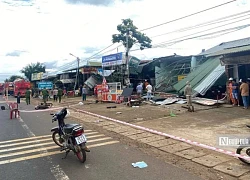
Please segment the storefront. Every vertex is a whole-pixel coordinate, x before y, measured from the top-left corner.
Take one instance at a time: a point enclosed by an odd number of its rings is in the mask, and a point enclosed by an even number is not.
[[[236,48],[231,49],[231,51],[225,51],[221,53],[224,53],[220,59],[222,65],[225,66],[226,74],[229,79],[231,77],[235,79],[238,83],[240,79],[246,79],[250,78],[250,45],[248,46],[247,46]]]

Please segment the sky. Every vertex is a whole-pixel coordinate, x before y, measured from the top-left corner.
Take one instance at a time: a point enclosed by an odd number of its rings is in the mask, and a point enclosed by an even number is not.
[[[222,21],[206,26],[184,31],[178,31],[179,29],[192,26],[235,14],[250,11],[250,0],[238,0],[234,2],[199,14],[150,29],[147,28],[166,22],[230,1],[231,0],[190,0],[188,1],[180,0],[78,0],[0,0],[0,82],[12,75],[16,74],[20,74],[20,70],[25,66],[30,63],[42,62],[47,64],[48,68],[65,68],[64,64],[75,60],[75,57],[69,55],[70,52],[84,61],[106,47],[112,44],[112,35],[117,33],[117,25],[120,24],[122,19],[131,18],[136,27],[152,39],[153,48],[142,51],[138,50],[139,45],[134,45],[131,50],[130,54],[142,60],[149,60],[154,58],[176,54],[181,55],[194,55],[200,53],[202,49],[208,49],[223,42],[250,37],[250,27],[244,25],[250,24],[249,20],[250,12],[241,15],[236,18],[232,18],[226,21]],[[121,52],[125,50],[120,44],[115,44],[90,60],[101,60],[101,56]],[[209,35],[193,39],[186,38],[209,34]],[[172,43],[165,42],[176,41],[177,38],[184,41]],[[240,25],[241,26],[247,27],[239,30]],[[220,33],[214,33],[220,31]]]

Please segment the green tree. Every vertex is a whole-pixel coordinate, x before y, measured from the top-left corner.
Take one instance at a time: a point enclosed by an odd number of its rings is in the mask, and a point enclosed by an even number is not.
[[[39,62],[35,63],[32,63],[24,67],[23,68],[20,72],[23,73],[31,82],[31,77],[33,73],[45,72],[45,68],[46,69],[45,65]]]
[[[16,80],[17,79],[23,79],[23,77],[18,75],[12,75],[11,77],[5,80],[5,81],[12,82]]]
[[[122,43],[126,49],[127,45],[127,41],[126,38],[127,34],[130,30],[131,34],[131,36],[128,36],[128,51],[132,48],[135,43],[139,43],[140,45],[140,49],[142,50],[145,48],[151,48],[152,46],[151,44],[152,40],[143,33],[142,33],[136,30],[139,29],[134,25],[132,20],[130,19],[122,19],[122,24],[118,25],[117,28],[117,30],[121,33],[117,34],[113,34],[112,37],[112,42],[114,43],[118,43],[122,42]]]

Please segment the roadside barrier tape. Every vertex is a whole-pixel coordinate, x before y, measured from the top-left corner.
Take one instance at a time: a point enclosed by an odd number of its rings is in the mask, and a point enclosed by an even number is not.
[[[39,110],[18,110],[21,112],[32,112],[30,113],[35,112],[43,112],[56,110],[64,108],[62,107],[58,107],[56,108],[51,108]]]
[[[153,133],[159,135],[167,137],[180,141],[193,145],[207,149],[221,153],[238,158],[241,158],[246,160],[250,160],[250,157],[248,156],[243,156],[234,152],[233,152],[226,150],[214,147],[197,142],[183,138],[165,133],[155,130],[132,124],[115,119],[100,115],[86,111],[73,108],[71,108],[78,112],[80,112],[97,117],[112,121],[118,123],[136,128],[142,130]]]

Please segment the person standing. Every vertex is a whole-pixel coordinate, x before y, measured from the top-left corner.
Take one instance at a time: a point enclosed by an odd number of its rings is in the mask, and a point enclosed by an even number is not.
[[[139,83],[136,88],[137,94],[140,98],[142,93],[143,88],[142,83]]]
[[[85,101],[86,101],[87,91],[86,85],[85,84],[82,88],[82,100]]]
[[[79,90],[78,96],[81,96],[82,94],[82,87],[84,86],[80,85]]]
[[[229,78],[229,80],[227,88],[227,92],[229,96],[227,97],[229,97],[229,101],[232,102],[232,105],[234,101],[233,97],[233,93],[232,84],[233,78],[231,78],[233,77]]]
[[[56,101],[57,103],[58,95],[58,91],[56,87],[53,91],[53,95],[54,101]]]
[[[29,105],[30,103],[30,99],[31,93],[29,89],[27,88],[25,95],[26,100],[26,104]]]
[[[233,102],[233,106],[237,106],[236,105],[240,106],[239,103],[239,87],[238,83],[235,82],[237,81],[233,80],[232,83],[232,88]]]
[[[61,99],[63,94],[63,91],[60,87],[58,90],[58,94],[57,94],[59,102],[60,103],[61,103]]]
[[[67,95],[67,91],[65,87],[64,86],[63,93],[63,97],[64,99]]]
[[[189,81],[187,81],[186,84],[186,86],[184,90],[184,95],[186,96],[188,108],[190,112],[192,105],[192,88]]]
[[[249,86],[244,79],[243,81],[242,79],[242,83],[240,87],[241,94],[243,102],[244,107],[242,108],[244,109],[248,109],[249,103]]]
[[[21,94],[20,91],[18,91],[17,96],[17,104],[20,104],[20,102],[21,96],[20,98]]]
[[[43,101],[46,105],[46,101],[48,100],[48,95],[49,95],[47,90],[46,89],[45,87],[42,91]]]
[[[146,85],[147,95],[147,102],[150,98],[151,99],[152,90],[152,86],[148,83],[147,87]]]

